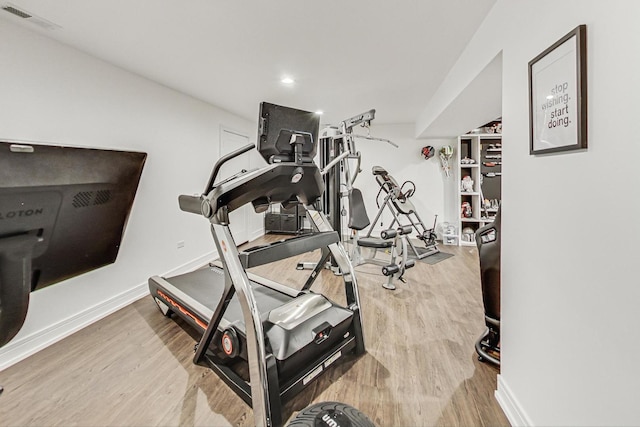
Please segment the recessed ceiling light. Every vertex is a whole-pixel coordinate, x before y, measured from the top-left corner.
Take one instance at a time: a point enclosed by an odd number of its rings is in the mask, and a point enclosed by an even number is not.
[[[286,76],[288,77],[284,77],[281,79],[281,83],[286,84],[292,84],[294,83],[294,79],[290,77]]]
[[[323,111],[321,110],[317,110],[315,113],[315,114],[320,115],[324,114],[323,113]]]

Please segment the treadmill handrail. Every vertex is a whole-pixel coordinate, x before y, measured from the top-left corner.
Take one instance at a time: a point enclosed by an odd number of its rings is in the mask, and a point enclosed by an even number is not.
[[[189,195],[180,195],[178,198],[179,206],[181,210],[187,212],[202,215],[202,201],[205,199],[201,196]]]
[[[288,162],[270,164],[258,169],[246,173],[231,181],[220,183],[206,195],[203,205],[203,215],[209,219],[218,213],[223,206],[227,212],[231,212],[249,203],[254,204],[254,208],[265,203],[281,203],[296,200],[305,204],[312,204],[322,195],[323,184],[319,169],[314,163],[300,165]],[[292,178],[298,174],[302,177],[296,182],[292,182]],[[206,208],[204,204],[210,205]]]
[[[206,187],[203,194],[208,194],[213,188],[215,181],[220,170],[224,163],[255,148],[255,144],[251,143],[227,154],[221,157],[215,164]]]

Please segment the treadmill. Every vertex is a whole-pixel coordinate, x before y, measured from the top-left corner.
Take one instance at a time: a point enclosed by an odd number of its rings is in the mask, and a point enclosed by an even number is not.
[[[253,408],[256,426],[278,426],[283,424],[282,404],[302,390],[334,363],[349,354],[362,355],[365,351],[358,289],[352,266],[346,252],[326,217],[314,207],[324,189],[321,172],[313,161],[319,122],[313,113],[262,102],[260,109],[259,151],[270,164],[257,170],[242,172],[215,184],[219,170],[224,163],[254,148],[251,144],[220,158],[214,167],[204,193],[199,196],[179,196],[179,206],[184,211],[199,214],[208,219],[220,259],[207,267],[173,277],[152,276],[149,280],[150,292],[163,315],[178,315],[202,334],[194,355],[194,363],[210,367],[228,386]],[[257,212],[263,212],[270,204],[279,203],[286,207],[294,203],[302,203],[315,232],[239,251],[229,229],[229,212],[251,202]],[[300,289],[294,289],[250,273],[246,269],[311,251],[321,249],[321,260]],[[311,291],[312,285],[330,256],[334,258],[343,273],[346,306],[339,305],[322,295]]]

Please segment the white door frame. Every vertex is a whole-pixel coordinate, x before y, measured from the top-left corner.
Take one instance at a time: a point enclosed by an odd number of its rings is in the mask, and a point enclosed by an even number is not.
[[[248,204],[230,213],[230,226],[235,243],[240,245],[248,241],[250,237],[250,220],[251,208]],[[249,143],[249,137],[243,132],[221,125],[220,128],[219,149],[220,157]],[[229,164],[220,169],[222,173],[224,171],[225,175],[219,174],[220,178],[225,178],[239,172],[242,169],[250,170],[251,166],[251,155],[246,153],[229,162],[236,165],[237,171],[228,169]],[[224,145],[235,143],[229,140],[229,136],[233,136],[246,139],[246,143],[236,144],[232,147],[227,147]],[[237,168],[238,164],[241,168]]]

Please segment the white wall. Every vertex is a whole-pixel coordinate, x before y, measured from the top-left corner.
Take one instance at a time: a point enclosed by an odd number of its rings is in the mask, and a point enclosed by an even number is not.
[[[376,196],[380,188],[372,172],[372,166],[380,166],[386,169],[396,180],[401,185],[406,181],[415,182],[416,192],[411,200],[426,227],[430,228],[433,224],[434,216],[438,214],[438,225],[446,220],[444,198],[444,175],[437,155],[427,161],[421,154],[421,147],[431,145],[438,149],[444,144],[455,146],[455,140],[419,140],[414,137],[415,126],[411,124],[381,125],[372,124],[370,131],[372,137],[389,139],[400,147],[396,148],[385,142],[372,140],[356,139],[357,149],[362,155],[361,172],[354,185],[362,191],[368,215],[372,222],[377,214]],[[376,229],[381,230],[388,228],[393,218],[389,211],[385,211],[377,222]],[[378,200],[382,203],[385,196],[381,195]]]
[[[447,92],[452,100],[501,49],[503,62],[503,139],[502,318],[502,362],[497,397],[513,424],[541,425],[640,425],[637,395],[640,314],[640,264],[638,207],[637,172],[640,144],[636,128],[640,110],[636,97],[640,90],[640,33],[636,29],[640,11],[640,2],[619,0],[604,2],[576,0],[499,0],[443,84],[443,89],[424,114],[445,109]],[[588,151],[544,156],[529,156],[527,62],[578,25],[587,24],[588,76]]]
[[[149,153],[133,208],[116,263],[32,293],[27,321],[16,338],[0,350],[0,370],[27,355],[146,294],[146,280],[152,275],[181,271],[207,261],[213,253],[214,245],[206,219],[179,211],[176,196],[201,192],[218,157],[221,126],[246,134],[253,143],[256,138],[256,125],[251,122],[132,74],[3,20],[0,29],[0,139],[30,141],[140,151]],[[250,230],[251,238],[262,234],[261,216],[252,215]],[[255,152],[251,166],[259,166],[262,161]],[[185,247],[179,250],[176,243],[185,240]]]

